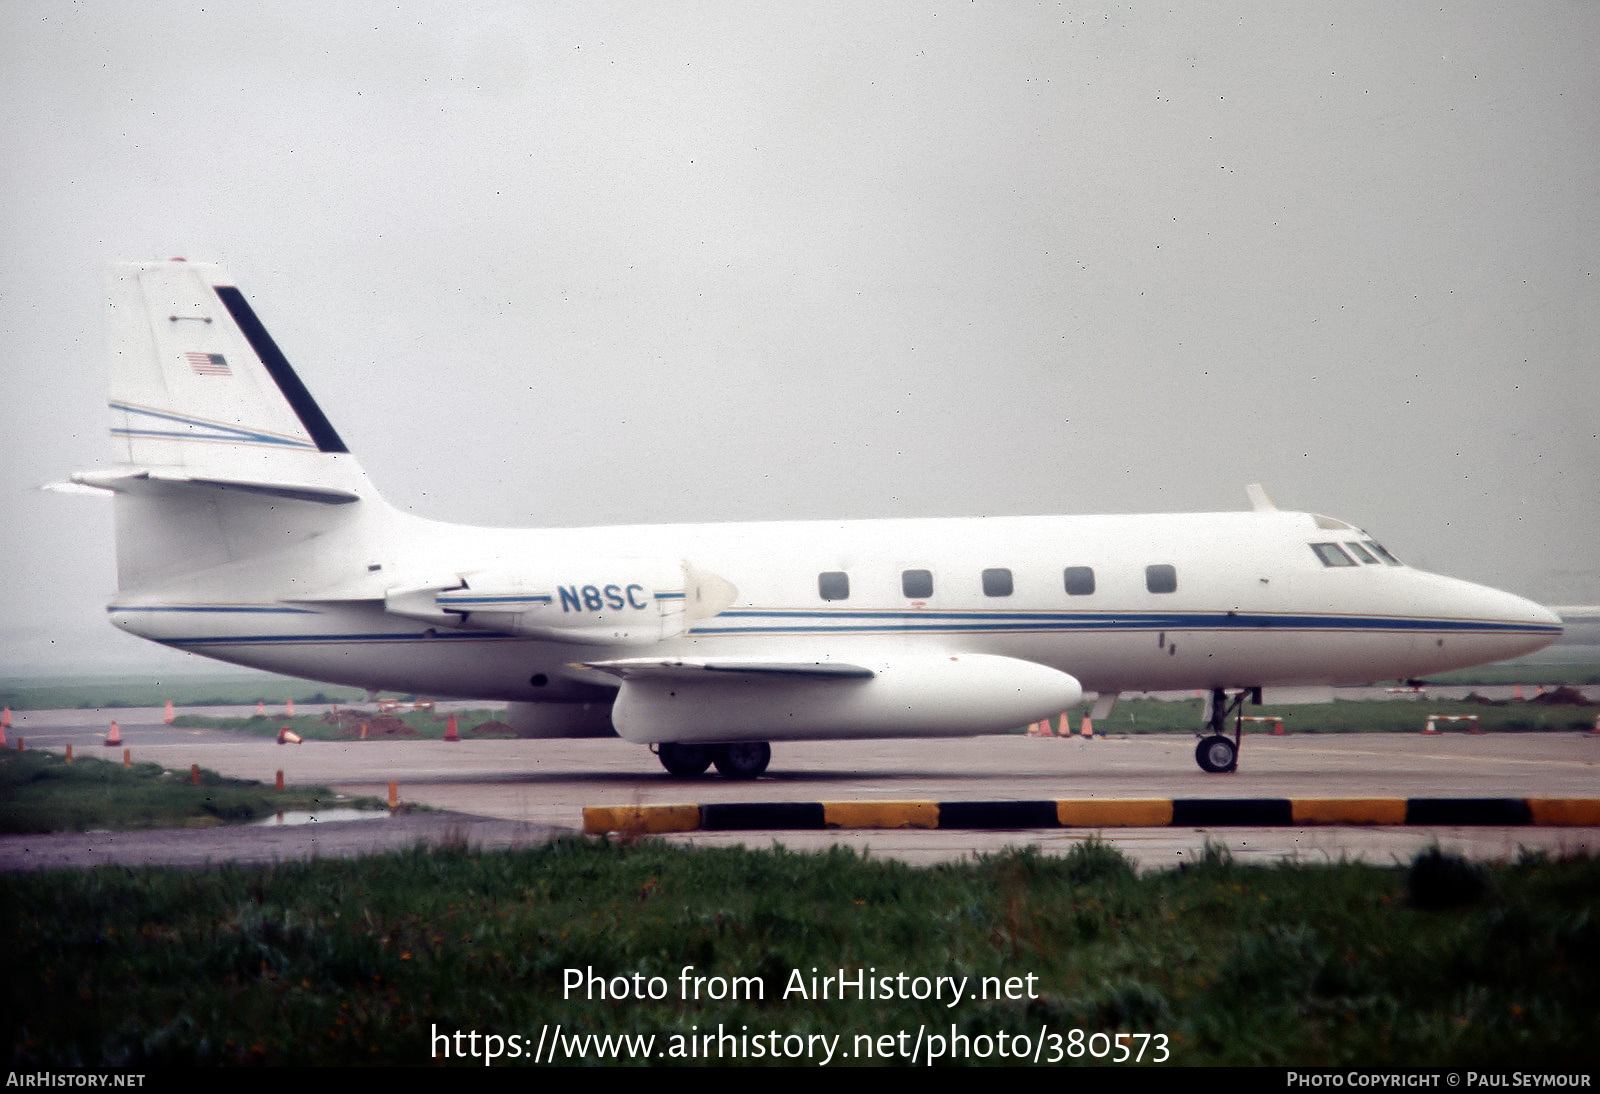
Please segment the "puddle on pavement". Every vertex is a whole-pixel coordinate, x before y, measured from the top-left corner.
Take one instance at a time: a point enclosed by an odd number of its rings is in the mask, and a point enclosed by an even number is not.
[[[285,826],[327,823],[340,821],[385,819],[389,816],[388,812],[380,810],[368,810],[349,808],[336,808],[317,812],[301,811],[285,811],[276,813],[265,819],[252,822],[250,826]]]

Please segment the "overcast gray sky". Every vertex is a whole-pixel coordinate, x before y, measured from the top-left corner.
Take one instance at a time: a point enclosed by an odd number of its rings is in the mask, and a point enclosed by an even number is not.
[[[0,673],[182,667],[187,658],[112,632],[102,608],[115,589],[109,504],[33,489],[108,458],[99,275],[103,261],[180,256],[226,264],[376,484],[396,503],[438,518],[507,525],[1244,508],[1243,484],[1261,480],[1279,503],[1361,523],[1409,562],[1559,604],[1600,601],[1600,11],[1594,3],[1092,5],[893,3],[117,3],[10,2],[0,12],[1,365],[9,428],[0,476]]]

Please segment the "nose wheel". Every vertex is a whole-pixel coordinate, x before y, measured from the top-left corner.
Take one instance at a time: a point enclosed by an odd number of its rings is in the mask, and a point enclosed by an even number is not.
[[[1260,703],[1260,688],[1242,689],[1230,700],[1225,688],[1213,688],[1207,725],[1209,733],[1202,736],[1196,747],[1195,758],[1200,768],[1207,773],[1226,773],[1236,770],[1242,734],[1242,708],[1247,699]],[[1235,715],[1234,732],[1231,738],[1225,732],[1229,714]]]
[[[1227,737],[1219,734],[1204,736],[1197,744],[1195,756],[1198,764],[1202,770],[1208,773],[1223,773],[1235,770],[1237,766],[1238,749],[1234,742]]]

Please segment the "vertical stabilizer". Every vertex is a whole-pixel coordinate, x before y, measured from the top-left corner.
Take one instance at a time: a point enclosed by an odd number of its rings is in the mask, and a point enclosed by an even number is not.
[[[115,466],[103,472],[79,474],[76,480],[117,492],[119,584],[125,591],[283,552],[340,530],[359,539],[365,519],[383,507],[340,438],[231,279],[217,266],[177,261],[113,265],[107,275],[111,434]],[[238,586],[243,579],[236,575],[221,579],[220,589]]]
[[[108,272],[107,295],[113,449],[117,464],[159,477],[254,484],[261,487],[350,489],[356,485],[348,451],[232,280],[219,267],[174,261],[115,265]]]

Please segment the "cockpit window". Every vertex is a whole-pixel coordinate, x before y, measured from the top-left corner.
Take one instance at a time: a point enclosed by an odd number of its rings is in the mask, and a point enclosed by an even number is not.
[[[1325,567],[1346,567],[1357,566],[1356,562],[1335,543],[1311,543],[1311,547]]]
[[[1352,542],[1348,542],[1343,545],[1359,560],[1365,564],[1379,564],[1379,560],[1358,543]]]
[[[1385,561],[1388,565],[1400,566],[1404,564],[1378,543],[1369,540],[1363,541],[1364,545]]]

